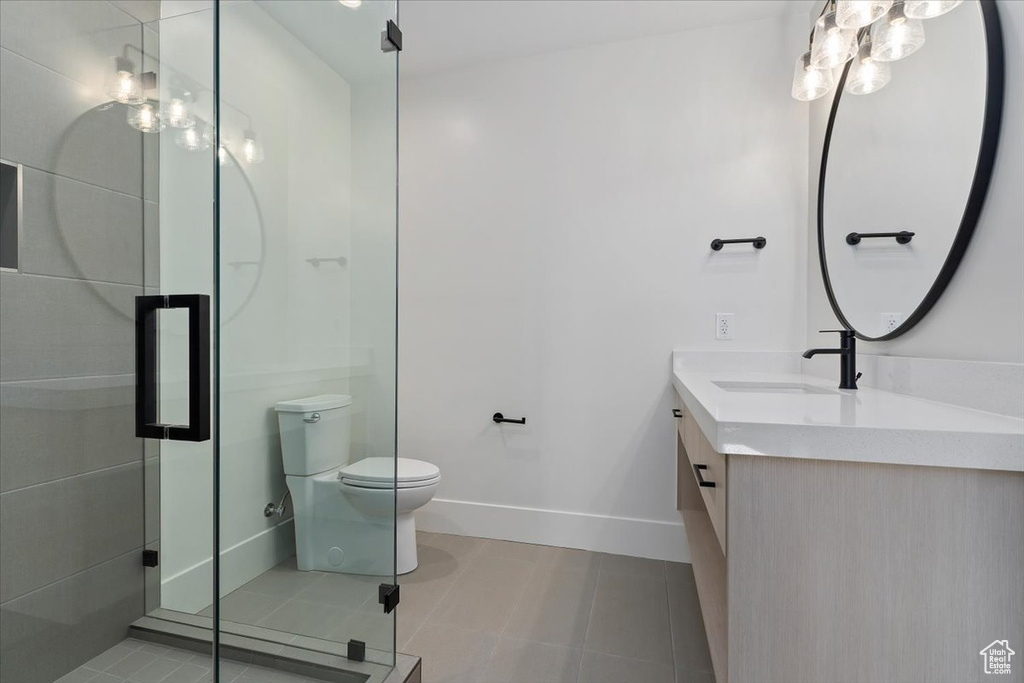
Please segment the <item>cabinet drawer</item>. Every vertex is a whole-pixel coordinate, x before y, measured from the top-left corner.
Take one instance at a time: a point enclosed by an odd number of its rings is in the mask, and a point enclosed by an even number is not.
[[[685,422],[686,408],[684,402],[677,392],[673,392],[674,398],[673,408],[677,426],[677,431],[680,438],[685,443]]]
[[[709,442],[701,435],[701,462],[702,468],[698,480],[702,479],[707,483],[714,483],[714,487],[700,486],[700,491],[713,527],[724,555],[726,551],[727,516],[726,508],[727,464],[725,456],[716,452]]]

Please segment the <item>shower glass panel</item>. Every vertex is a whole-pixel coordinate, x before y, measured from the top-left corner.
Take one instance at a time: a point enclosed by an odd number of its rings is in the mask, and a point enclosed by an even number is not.
[[[283,662],[317,679],[315,664],[345,669],[349,641],[365,642],[365,664],[379,679],[395,662],[395,623],[377,598],[395,578],[397,122],[397,52],[382,49],[381,31],[398,16],[396,2],[272,1],[151,0],[140,2],[3,0],[0,4],[0,264],[0,680],[23,683],[157,676],[128,670],[144,658],[137,639],[156,633],[212,643],[188,665],[219,672],[215,680],[234,680],[241,649],[270,669]],[[307,439],[285,469],[280,423]],[[369,458],[376,481],[345,476],[345,468]],[[277,404],[303,399],[310,405],[278,419]]]
[[[381,32],[396,13],[395,2],[365,2],[353,9],[333,0],[256,0],[221,4],[219,19],[219,128],[221,139],[219,174],[219,402],[220,616],[222,632],[259,633],[270,641],[297,635],[291,646],[336,654],[352,639],[366,643],[366,660],[392,666],[395,647],[394,613],[385,614],[378,600],[381,584],[395,584],[396,177],[397,53],[382,51]],[[375,457],[385,488],[350,486],[341,479],[346,466]]]

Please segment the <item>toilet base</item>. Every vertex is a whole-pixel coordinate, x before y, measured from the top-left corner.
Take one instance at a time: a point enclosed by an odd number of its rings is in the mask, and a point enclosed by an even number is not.
[[[415,518],[413,512],[397,515],[396,522],[396,574],[401,575],[406,574],[416,569],[418,565],[418,558],[416,536]]]
[[[286,477],[295,508],[296,559],[300,571],[317,571],[387,577],[412,572],[418,565],[415,518],[414,511],[432,496],[434,487],[418,489],[403,489],[398,492],[399,513],[393,517],[396,501],[392,490],[346,487],[340,491],[335,473],[330,472],[314,477]]]

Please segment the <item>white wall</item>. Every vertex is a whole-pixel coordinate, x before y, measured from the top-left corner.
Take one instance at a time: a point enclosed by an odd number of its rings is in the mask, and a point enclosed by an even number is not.
[[[675,502],[675,423],[671,417],[670,352],[677,346],[695,349],[792,349],[802,345],[805,309],[806,107],[789,97],[793,46],[807,39],[803,14],[559,52],[403,80],[401,97],[400,298],[399,401],[401,455],[435,462],[443,472],[438,497],[419,515],[422,528],[676,559],[689,557]],[[763,252],[742,246],[710,252],[712,237],[767,236]],[[721,343],[714,338],[715,312],[735,313],[735,341]],[[528,418],[527,426],[495,426],[489,419],[495,411]]]
[[[922,322],[894,341],[862,344],[859,351],[868,354],[967,361],[1024,362],[1024,272],[1020,265],[1024,256],[1024,206],[1020,191],[1024,184],[1024,130],[1020,124],[1024,114],[1024,3],[998,1],[996,5],[1001,16],[1005,48],[1006,94],[1000,143],[987,199],[971,243],[954,277],[942,297]],[[822,286],[816,251],[816,227],[813,201],[808,216],[808,241],[812,248],[808,252],[808,345],[820,345],[823,340],[815,331],[834,327],[836,323]],[[830,97],[811,103],[810,116],[809,197],[817,197],[818,168]]]

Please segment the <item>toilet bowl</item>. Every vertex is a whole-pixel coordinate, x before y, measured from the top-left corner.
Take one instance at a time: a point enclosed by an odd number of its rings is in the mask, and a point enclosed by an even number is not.
[[[282,455],[288,488],[293,501],[297,564],[299,569],[386,576],[407,573],[415,569],[417,561],[414,512],[433,497],[441,477],[437,466],[419,460],[373,457],[351,462],[349,444],[351,397],[344,395],[321,395],[307,398],[281,402],[276,405],[281,435]]]
[[[341,490],[355,508],[368,517],[382,517],[388,520],[395,514],[396,556],[396,573],[403,574],[413,571],[418,565],[414,511],[423,506],[433,498],[441,478],[439,468],[427,462],[404,458],[397,458],[397,487],[395,473],[395,461],[390,458],[367,458],[340,470],[339,475]]]

